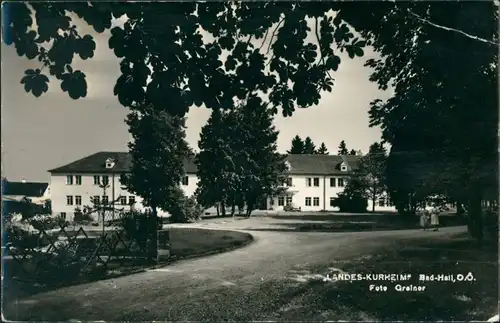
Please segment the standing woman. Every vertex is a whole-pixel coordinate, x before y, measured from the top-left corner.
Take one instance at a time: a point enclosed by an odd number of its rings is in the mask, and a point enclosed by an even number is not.
[[[420,225],[424,231],[426,231],[428,227],[428,211],[424,209],[420,218]]]
[[[439,208],[434,207],[431,213],[431,227],[435,228],[434,229],[433,231],[438,231],[439,227],[439,212],[440,214]]]

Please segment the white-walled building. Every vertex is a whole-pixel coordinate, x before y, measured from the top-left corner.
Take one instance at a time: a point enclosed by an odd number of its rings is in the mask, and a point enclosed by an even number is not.
[[[115,209],[129,210],[132,204],[136,210],[144,210],[141,197],[135,195],[127,191],[120,182],[121,175],[129,171],[131,164],[131,156],[125,152],[99,152],[94,154],[60,167],[50,170],[51,177],[50,182],[52,197],[52,212],[56,215],[60,215],[68,220],[72,220],[76,209],[82,209],[86,206],[92,206],[94,201],[104,203],[115,201]],[[196,167],[192,161],[186,161],[185,166],[186,176],[182,179],[181,186],[187,196],[192,196],[197,186]],[[159,210],[159,216],[167,216],[166,212]],[[108,184],[106,189],[101,188],[103,184]]]
[[[287,155],[287,164],[290,174],[286,184],[287,192],[281,196],[273,198],[268,200],[267,209],[280,211],[284,209],[285,205],[292,205],[304,211],[338,211],[338,208],[332,206],[334,200],[344,189],[353,171],[357,169],[360,156],[347,155],[343,156],[313,154],[315,155],[300,155]],[[394,211],[395,207],[391,205],[387,197],[376,200],[375,211]],[[367,210],[372,210],[372,203],[369,199]]]
[[[50,188],[49,183],[37,182],[28,182],[24,180],[20,182],[4,181],[2,179],[2,201],[11,202],[29,202],[38,205],[43,205],[51,199],[51,192]]]
[[[73,218],[75,209],[93,205],[91,200],[104,201],[116,201],[116,208],[128,209],[132,203],[137,210],[144,210],[140,197],[132,194],[123,188],[120,182],[121,175],[129,171],[131,163],[130,154],[123,152],[99,152],[61,167],[50,170],[51,176],[50,182],[52,201],[52,210],[54,214],[60,214],[69,220]],[[332,206],[332,202],[344,188],[352,173],[358,165],[359,156],[311,155],[287,155],[287,165],[289,169],[289,177],[286,184],[289,190],[282,196],[269,198],[266,205],[261,205],[263,209],[280,211],[287,205],[292,205],[304,211],[334,211],[338,210]],[[198,180],[196,176],[196,166],[192,160],[186,160],[185,167],[186,176],[182,180],[181,186],[187,196],[191,196],[195,192]],[[395,210],[386,197],[376,202],[376,211],[391,211]],[[101,187],[104,182],[109,184],[105,193]],[[160,217],[168,214],[160,210]],[[367,210],[371,210],[371,201],[369,201]]]

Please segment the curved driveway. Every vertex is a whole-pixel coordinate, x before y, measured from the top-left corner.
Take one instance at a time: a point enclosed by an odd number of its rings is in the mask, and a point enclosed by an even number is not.
[[[255,242],[243,248],[230,252],[203,258],[181,261],[160,269],[118,278],[65,288],[20,300],[5,308],[4,317],[9,320],[23,321],[30,320],[43,321],[64,320],[146,321],[156,320],[167,321],[275,320],[279,309],[287,305],[280,302],[284,293],[290,293],[297,285],[287,277],[293,272],[315,268],[342,267],[342,260],[361,258],[380,247],[398,242],[402,238],[422,237],[423,233],[418,230],[340,233],[260,231],[255,229],[276,229],[275,221],[260,218],[241,221],[230,220],[226,223],[217,223],[188,225],[194,227],[244,230],[255,236]],[[425,234],[440,235],[463,232],[462,226]]]

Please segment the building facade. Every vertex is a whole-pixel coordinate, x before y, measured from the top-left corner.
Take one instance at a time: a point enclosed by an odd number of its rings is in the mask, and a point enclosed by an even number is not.
[[[128,210],[132,206],[138,210],[145,210],[141,198],[127,191],[120,182],[122,174],[127,173],[131,165],[130,154],[121,152],[100,152],[49,171],[51,175],[50,181],[53,213],[61,215],[70,221],[73,217],[76,209],[82,209],[86,206],[92,206],[95,201],[105,204],[115,200],[115,208],[119,210]],[[262,205],[261,209],[281,211],[288,205],[299,208],[303,211],[337,211],[338,209],[332,206],[334,200],[344,189],[352,173],[358,166],[359,156],[313,155],[288,155],[286,160],[289,173],[289,177],[284,185],[287,189],[283,195],[267,199],[266,205]],[[197,188],[198,179],[196,175],[196,166],[192,160],[186,160],[184,166],[186,174],[180,183],[182,188],[187,196],[192,196]],[[375,211],[394,211],[395,209],[385,196],[376,202]],[[159,210],[159,216],[169,216],[166,212]],[[368,201],[368,210],[372,209],[372,202]]]
[[[142,198],[127,191],[121,182],[122,175],[129,171],[131,164],[130,154],[121,152],[99,152],[63,166],[50,170],[50,182],[52,197],[52,214],[60,215],[70,221],[74,218],[75,211],[82,210],[86,207],[92,207],[96,204],[108,204],[114,201],[115,212],[130,210],[131,206],[140,212],[146,209],[142,203]],[[186,161],[185,166],[186,173],[180,184],[186,196],[191,196],[197,188],[196,168],[192,161]],[[162,210],[158,210],[158,216],[169,216]],[[107,219],[112,219],[113,214],[106,214]],[[98,214],[91,214],[98,221]]]
[[[290,175],[285,184],[286,192],[280,196],[274,197],[269,199],[267,205],[267,210],[283,211],[286,205],[290,205],[303,211],[338,211],[338,208],[333,206],[333,202],[344,189],[353,171],[357,169],[359,160],[359,156],[346,155],[347,156],[323,155],[287,155],[287,166]],[[388,198],[384,196],[375,202],[375,211],[395,211],[395,207],[390,202]],[[369,200],[367,210],[372,210],[372,201]]]

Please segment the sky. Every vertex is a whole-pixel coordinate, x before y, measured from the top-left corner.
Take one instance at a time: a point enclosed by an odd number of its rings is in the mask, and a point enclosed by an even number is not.
[[[20,81],[26,69],[41,67],[39,61],[18,57],[13,46],[1,45],[2,115],[1,119],[2,151],[2,175],[12,181],[26,180],[48,182],[51,177],[47,170],[64,165],[99,151],[127,151],[127,143],[130,139],[124,120],[128,110],[121,105],[113,94],[113,88],[119,75],[119,61],[108,47],[109,33],[96,34],[87,26],[79,25],[80,32],[89,33],[94,36],[97,46],[94,57],[85,61],[74,59],[74,70],[80,69],[87,74],[88,92],[87,98],[74,100],[61,90],[59,81],[51,77],[49,91],[39,98],[25,92]],[[379,90],[376,84],[369,81],[370,68],[363,66],[366,59],[376,56],[373,51],[367,50],[364,57],[352,59],[341,53],[341,63],[338,71],[334,72],[335,84],[331,93],[325,92],[317,106],[296,110],[292,117],[285,118],[279,113],[275,118],[275,125],[280,132],[277,145],[280,152],[285,152],[290,146],[292,138],[297,135],[303,137],[310,136],[317,147],[324,141],[329,153],[336,153],[340,140],[345,140],[349,149],[367,151],[370,144],[381,139],[380,128],[369,128],[369,103],[376,98],[386,99],[390,96],[388,92]],[[187,141],[196,151],[201,128],[206,122],[211,111],[193,106],[187,116]]]

